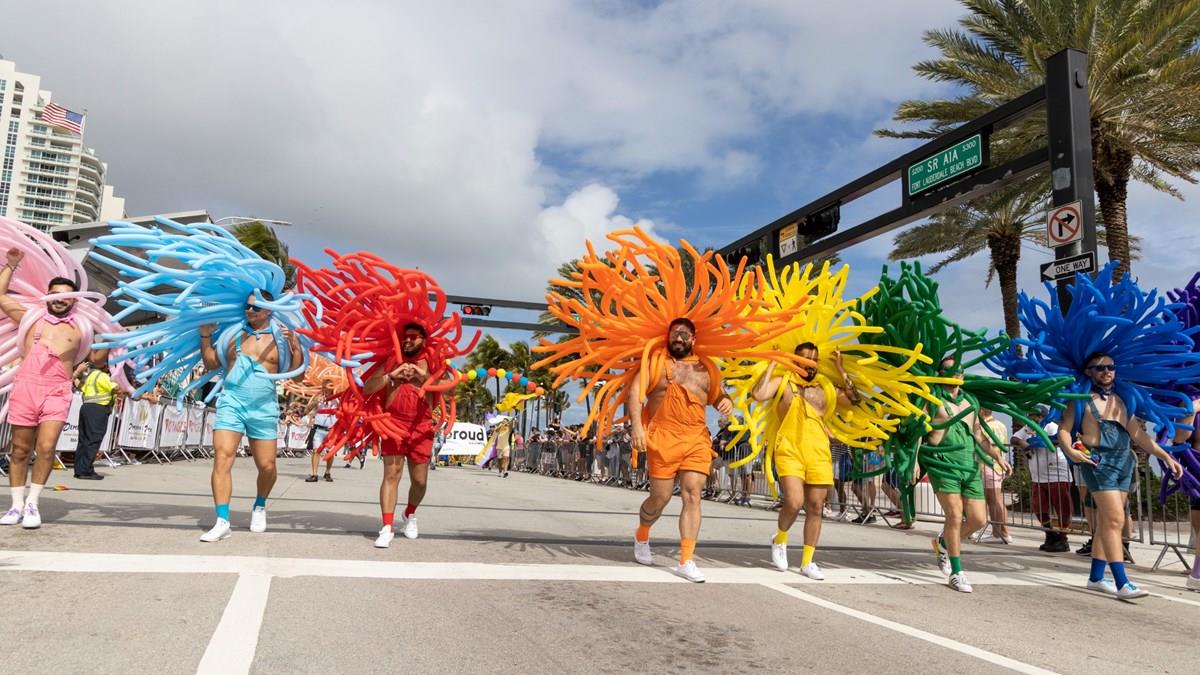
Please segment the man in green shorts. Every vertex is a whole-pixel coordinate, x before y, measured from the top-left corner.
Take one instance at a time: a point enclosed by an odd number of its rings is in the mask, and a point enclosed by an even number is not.
[[[927,436],[919,454],[919,461],[914,471],[914,484],[922,471],[927,473],[944,515],[944,528],[942,534],[931,541],[940,569],[948,578],[950,589],[969,594],[973,590],[962,571],[960,556],[961,542],[987,524],[983,485],[976,460],[977,449],[988,448],[998,472],[1006,476],[1011,472],[1011,468],[995,444],[981,442],[984,434],[977,414],[958,386],[946,386],[942,398],[942,404],[932,416],[935,429]],[[941,371],[944,377],[962,377],[962,368],[953,357],[941,361]],[[949,425],[944,426],[961,414],[961,418]]]

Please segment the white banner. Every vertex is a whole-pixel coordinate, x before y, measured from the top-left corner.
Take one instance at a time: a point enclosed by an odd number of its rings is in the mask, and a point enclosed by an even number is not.
[[[158,448],[175,448],[183,446],[186,441],[188,421],[188,413],[186,409],[181,410],[177,408],[174,402],[169,402],[162,408],[162,425],[158,442]]]
[[[199,446],[202,442],[204,427],[205,408],[202,405],[194,404],[187,409],[187,432],[185,442],[187,446]]]
[[[451,431],[446,437],[445,441],[439,453],[440,456],[457,455],[476,455],[485,447],[487,438],[484,428],[479,425],[460,422],[456,422]]]
[[[287,448],[294,450],[305,450],[307,447],[307,442],[310,429],[309,425],[289,425],[287,436]]]
[[[78,446],[78,440],[79,436],[78,432],[79,418],[81,403],[81,395],[77,392],[73,394],[71,404],[69,409],[67,421],[64,425],[56,445],[56,451],[61,452],[74,452]]]
[[[122,418],[122,424],[117,443],[122,447],[129,448],[149,449],[153,448],[156,440],[155,436],[160,413],[161,406],[151,404],[144,400],[129,400],[126,404]]]

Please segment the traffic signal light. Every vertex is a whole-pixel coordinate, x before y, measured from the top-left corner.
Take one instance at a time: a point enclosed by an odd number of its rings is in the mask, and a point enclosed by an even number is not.
[[[755,243],[733,249],[723,255],[727,265],[731,268],[736,268],[743,258],[747,258],[746,262],[747,266],[754,265],[760,263],[760,247]]]
[[[803,235],[805,242],[811,242],[829,235],[836,231],[840,220],[840,204],[836,204],[821,211],[808,215],[799,226],[799,234]]]
[[[462,314],[466,316],[489,316],[492,308],[486,305],[461,305]]]

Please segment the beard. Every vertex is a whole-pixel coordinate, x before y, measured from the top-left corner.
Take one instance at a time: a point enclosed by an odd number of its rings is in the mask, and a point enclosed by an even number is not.
[[[691,346],[683,343],[672,342],[668,344],[668,351],[671,356],[676,359],[681,359],[690,356],[692,352]]]
[[[407,358],[412,358],[417,356],[421,353],[423,349],[423,345],[415,347],[402,347],[402,355]]]
[[[807,382],[812,382],[818,372],[815,370],[803,369],[799,372],[801,372],[802,379]]]
[[[66,316],[73,310],[73,304],[67,304],[64,309],[56,310],[54,303],[47,303],[47,312],[52,315],[59,318]]]

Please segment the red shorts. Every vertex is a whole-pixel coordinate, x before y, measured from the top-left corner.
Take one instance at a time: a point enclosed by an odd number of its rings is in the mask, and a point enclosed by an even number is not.
[[[399,442],[391,439],[382,439],[380,446],[380,456],[397,456],[404,457],[415,463],[427,463],[431,460],[434,438],[434,434],[414,434]]]
[[[8,424],[16,426],[35,427],[45,421],[67,421],[72,398],[71,383],[69,379],[53,380],[38,378],[19,378],[14,382],[9,401]]]

